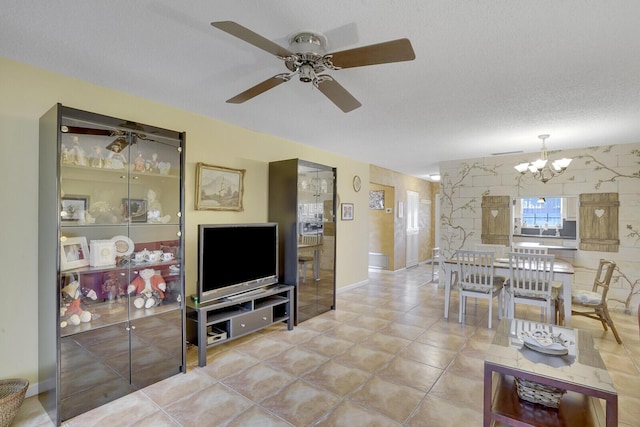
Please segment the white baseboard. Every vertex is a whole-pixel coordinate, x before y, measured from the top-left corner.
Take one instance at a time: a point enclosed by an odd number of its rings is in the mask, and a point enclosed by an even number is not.
[[[352,290],[365,285],[369,283],[369,279],[363,281],[340,287],[336,291],[337,294],[351,290]]]

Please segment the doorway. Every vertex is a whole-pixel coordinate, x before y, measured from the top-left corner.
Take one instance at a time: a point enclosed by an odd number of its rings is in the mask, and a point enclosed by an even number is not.
[[[406,267],[408,268],[417,266],[419,262],[419,215],[419,193],[414,191],[407,191],[406,216]]]

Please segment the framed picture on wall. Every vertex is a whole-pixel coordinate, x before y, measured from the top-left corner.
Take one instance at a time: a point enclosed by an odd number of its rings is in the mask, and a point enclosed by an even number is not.
[[[384,200],[384,190],[371,190],[369,193],[369,205],[370,209],[377,210],[384,210],[385,206]]]
[[[352,220],[354,219],[354,204],[352,203],[342,203],[341,206],[341,218],[343,221]]]
[[[235,169],[198,163],[196,171],[196,189],[195,206],[196,210],[243,211],[243,182],[245,169]]]

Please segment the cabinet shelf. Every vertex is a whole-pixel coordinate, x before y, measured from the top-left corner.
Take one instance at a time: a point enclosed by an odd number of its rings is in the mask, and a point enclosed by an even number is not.
[[[116,324],[125,323],[130,320],[141,319],[151,316],[155,316],[164,313],[177,310],[181,310],[181,305],[176,302],[165,304],[147,309],[136,309],[126,298],[121,301],[113,302],[103,302],[90,305],[86,308],[94,315],[90,323],[81,323],[78,325],[68,325],[61,329],[60,337],[65,337],[103,328]]]
[[[180,266],[180,260],[175,260],[161,262],[135,263],[129,263],[125,265],[115,265],[95,267],[87,266],[74,269],[65,270],[61,273],[65,275],[74,274],[84,274],[104,272],[127,272],[143,270],[143,269],[152,268],[157,270],[162,269],[167,269],[173,265]],[[168,273],[163,274],[163,276],[179,276],[179,271],[174,274]]]
[[[601,426],[605,417],[598,399],[575,392],[569,390],[562,398],[559,408],[549,408],[539,405],[523,401],[518,398],[514,378],[503,374],[493,373],[496,380],[492,411],[496,419],[506,423],[518,420],[518,425],[527,426],[551,427],[576,426]]]
[[[257,309],[266,307],[270,307],[281,304],[284,302],[286,302],[287,298],[286,297],[278,296],[270,296],[270,297],[258,299],[255,302],[255,308]]]
[[[61,167],[65,179],[72,179],[85,180],[89,179],[93,181],[105,181],[116,182],[122,179],[126,179],[128,175],[132,174],[132,179],[136,180],[141,179],[156,179],[158,178],[179,180],[181,176],[170,173],[166,174],[151,172],[140,172],[130,169],[128,166],[122,169],[117,169],[101,168],[71,164],[67,164],[63,163]]]
[[[174,221],[170,221],[166,223],[152,222],[128,222],[126,221],[109,224],[91,223],[68,222],[63,222],[60,229],[63,231],[67,229],[73,230],[77,230],[80,228],[94,229],[98,227],[102,229],[113,229],[125,227],[130,229],[156,227],[162,228],[175,227],[176,225],[180,225],[181,216],[173,215],[171,216],[176,218]]]
[[[231,307],[228,307],[211,312],[207,312],[206,325],[211,325],[215,323],[219,323],[224,320],[227,320],[231,318],[242,314],[251,311],[242,307],[235,306]]]

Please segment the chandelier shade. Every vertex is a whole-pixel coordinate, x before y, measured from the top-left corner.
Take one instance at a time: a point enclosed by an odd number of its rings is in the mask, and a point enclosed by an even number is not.
[[[542,140],[542,146],[540,158],[530,163],[527,162],[519,164],[513,167],[522,175],[524,175],[528,172],[536,179],[544,183],[561,174],[566,170],[573,159],[568,158],[564,158],[553,161],[549,166],[548,161],[548,156],[545,141],[551,135],[545,134],[537,137]]]

